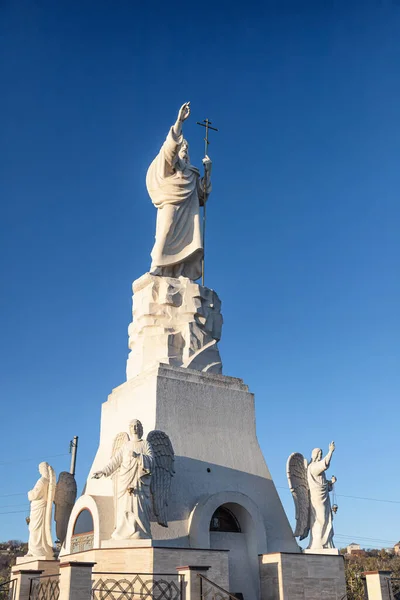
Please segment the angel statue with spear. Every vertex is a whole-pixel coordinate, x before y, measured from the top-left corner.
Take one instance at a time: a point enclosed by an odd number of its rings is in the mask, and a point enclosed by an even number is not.
[[[325,471],[329,468],[332,456],[335,449],[335,443],[331,442],[327,453],[324,458],[321,448],[317,448],[312,451],[310,464],[300,453],[294,453],[290,455],[287,464],[287,475],[290,489],[292,493],[296,510],[296,527],[294,535],[302,540],[310,534],[308,550],[316,550],[331,549],[335,547],[333,541],[333,521],[332,508],[329,495],[337,478],[333,476],[330,480],[326,479]],[[335,504],[333,510],[338,509]]]
[[[167,508],[171,479],[173,475],[174,453],[169,437],[164,432],[156,430],[149,433],[146,440],[143,439],[143,427],[140,421],[136,419],[129,423],[130,439],[126,432],[119,433],[114,440],[111,460],[102,470],[94,473],[93,478],[97,479],[103,476],[112,476],[114,485],[114,521],[115,527],[111,537],[116,540],[137,539],[151,539],[150,521],[151,509],[153,504],[153,511],[160,525],[167,527]]]
[[[211,161],[207,155],[203,160],[205,174],[201,179],[199,170],[190,163],[188,142],[183,137],[182,128],[184,121],[190,116],[190,102],[186,102],[180,109],[175,123],[171,128],[163,145],[148,169],[146,180],[147,190],[154,205],[157,209],[157,216],[155,242],[151,255],[152,259],[151,274],[169,277],[186,277],[193,281],[199,279],[202,273],[202,264],[204,252],[200,221],[200,206],[204,206],[211,191]]]

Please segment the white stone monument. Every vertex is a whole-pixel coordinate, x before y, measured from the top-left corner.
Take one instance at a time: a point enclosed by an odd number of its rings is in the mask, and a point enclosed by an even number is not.
[[[204,178],[190,162],[187,143],[182,136],[182,125],[191,112],[187,102],[181,107],[177,119],[147,173],[147,189],[157,212],[156,236],[150,271],[133,283],[133,321],[129,328],[129,349],[126,381],[114,389],[102,407],[99,445],[83,493],[72,510],[65,541],[60,553],[60,560],[96,563],[96,571],[142,573],[168,573],[179,568],[187,570],[191,589],[195,590],[199,580],[190,576],[190,564],[207,570],[207,576],[230,591],[243,593],[245,600],[260,599],[263,573],[270,572],[271,566],[267,559],[262,568],[259,555],[292,553],[302,558],[257,440],[255,424],[254,396],[241,379],[222,375],[222,364],[217,345],[222,328],[221,303],[215,291],[198,284],[203,256],[203,248],[200,230],[200,211],[211,191],[211,162],[207,155],[204,160]],[[136,425],[131,427],[131,439],[125,431],[134,417]],[[150,432],[144,441],[143,431]]]

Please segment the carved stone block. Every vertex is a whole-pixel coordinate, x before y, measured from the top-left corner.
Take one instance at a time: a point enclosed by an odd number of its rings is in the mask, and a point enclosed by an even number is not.
[[[217,374],[222,373],[222,365],[217,343],[220,339],[222,326],[221,303],[216,292],[191,281],[184,277],[175,278],[163,277],[147,273],[133,283],[133,321],[128,327],[130,353],[127,362],[127,380],[148,369],[162,363],[178,367],[184,367]]]

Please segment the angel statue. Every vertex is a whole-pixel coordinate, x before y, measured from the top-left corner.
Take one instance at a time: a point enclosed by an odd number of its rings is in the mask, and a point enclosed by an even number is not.
[[[59,476],[55,492],[54,500],[55,510],[54,517],[56,524],[56,534],[59,542],[62,546],[66,536],[69,518],[77,496],[77,486],[74,475],[68,472],[62,471]]]
[[[325,472],[329,467],[335,447],[334,441],[330,443],[328,452],[324,458],[321,449],[317,448],[312,451],[310,464],[300,453],[292,453],[289,457],[287,463],[287,475],[290,489],[294,499],[296,514],[296,527],[294,535],[302,540],[306,538],[310,532],[309,550],[317,550],[334,548],[333,538],[334,534],[332,520],[333,520],[329,494],[337,478],[333,476],[330,480],[326,479]]]
[[[111,460],[102,470],[94,473],[93,478],[107,477],[112,476],[114,488],[114,530],[111,537],[116,540],[133,539],[146,539],[151,538],[150,520],[152,506],[158,523],[163,526],[168,527],[167,510],[171,479],[174,473],[174,452],[168,435],[161,431],[155,430],[148,434],[147,440],[143,440],[143,428],[141,422],[136,419],[129,423],[130,438],[126,432],[118,433],[114,440]]]
[[[55,473],[52,467],[46,462],[40,462],[39,467],[40,477],[33,489],[28,492],[28,498],[30,502],[29,532],[28,551],[27,556],[31,556],[39,558],[54,559],[54,554],[52,544],[51,526],[52,520],[52,509],[55,490]]]

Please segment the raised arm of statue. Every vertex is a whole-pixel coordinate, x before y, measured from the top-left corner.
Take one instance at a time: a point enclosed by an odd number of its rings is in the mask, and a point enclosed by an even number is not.
[[[177,119],[173,127],[173,131],[177,137],[181,135],[182,131],[182,125],[185,120],[190,116],[190,102],[185,102],[181,107],[179,111]]]
[[[330,464],[333,453],[335,449],[335,445],[333,441],[332,441],[329,446],[329,450],[327,454],[324,458],[323,460],[324,460],[326,467],[325,471],[327,469],[328,469]]]

